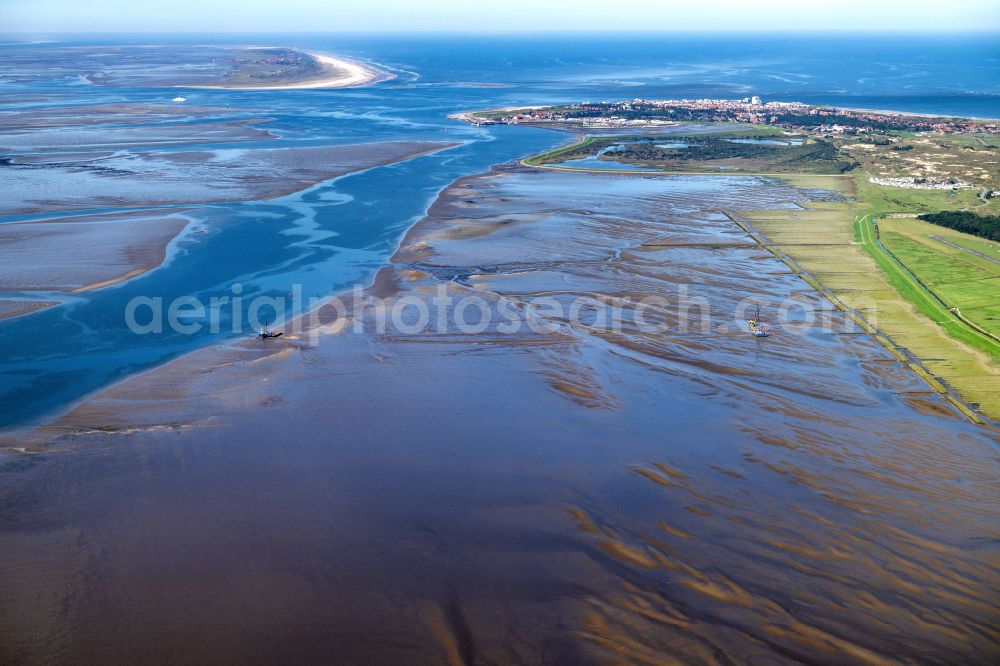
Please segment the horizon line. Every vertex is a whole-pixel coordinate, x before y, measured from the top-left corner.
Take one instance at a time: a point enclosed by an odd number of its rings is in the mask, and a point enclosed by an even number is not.
[[[763,29],[728,28],[680,28],[658,29],[635,28],[599,29],[594,28],[536,29],[527,28],[517,29],[406,29],[401,28],[317,30],[126,30],[46,31],[12,31],[0,29],[0,35],[16,36],[63,35],[120,35],[259,34],[304,35],[351,34],[387,34],[464,35],[583,34],[696,34],[704,35],[721,34],[734,34],[761,35],[797,33],[862,34],[906,34],[937,35],[977,33],[982,34],[1000,34],[1000,26],[990,27],[968,27],[939,29],[917,28],[864,28],[782,27]]]

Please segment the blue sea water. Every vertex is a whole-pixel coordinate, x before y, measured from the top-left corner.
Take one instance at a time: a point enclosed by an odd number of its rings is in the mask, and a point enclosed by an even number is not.
[[[232,337],[231,333],[136,335],[125,327],[124,306],[135,296],[208,298],[228,294],[236,282],[245,294],[287,295],[293,284],[302,285],[305,297],[326,295],[369,280],[388,259],[408,227],[421,217],[439,192],[456,179],[561,144],[565,136],[542,129],[502,127],[473,128],[446,117],[456,111],[514,105],[641,98],[744,97],[966,116],[1000,118],[1000,42],[995,35],[668,35],[265,35],[200,35],[187,37],[139,36],[91,37],[71,42],[81,46],[160,43],[224,43],[288,45],[336,53],[377,63],[397,73],[396,81],[364,89],[250,92],[193,90],[184,93],[191,105],[229,105],[268,115],[266,127],[282,136],[267,147],[395,140],[459,141],[453,149],[335,179],[282,199],[196,207],[192,214],[201,233],[185,235],[173,245],[169,261],[159,269],[115,287],[75,295],[59,307],[0,323],[0,428],[27,423],[63,409],[90,392],[206,344]],[[175,89],[93,86],[65,76],[23,81],[13,77],[0,81],[0,111],[77,104],[169,101]],[[52,43],[0,45],[0,55],[65,46],[69,40],[47,37]],[[26,93],[57,93],[60,97],[42,102]]]

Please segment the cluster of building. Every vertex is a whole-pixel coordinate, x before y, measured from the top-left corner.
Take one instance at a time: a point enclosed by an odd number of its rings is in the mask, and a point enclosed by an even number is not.
[[[685,120],[765,124],[837,134],[869,133],[890,130],[945,132],[975,132],[1000,133],[1000,122],[971,119],[934,117],[874,111],[843,109],[811,105],[797,102],[763,102],[759,96],[731,100],[715,99],[648,100],[638,99],[621,102],[586,103],[535,109],[513,110],[506,114],[476,115],[469,119],[476,124],[555,123],[583,126],[616,127],[668,125]]]
[[[635,127],[668,126],[676,125],[678,121],[662,118],[625,118],[614,116],[601,115],[587,116],[568,116],[563,110],[570,107],[559,107],[559,110],[536,110],[516,111],[506,115],[491,114],[487,115],[469,115],[463,118],[477,126],[490,125],[511,125],[523,123],[557,123],[585,127]],[[585,109],[584,105],[577,108]]]
[[[977,189],[975,185],[964,181],[948,180],[933,178],[903,177],[881,177],[871,176],[867,179],[872,183],[878,185],[908,188],[911,189],[944,190]]]

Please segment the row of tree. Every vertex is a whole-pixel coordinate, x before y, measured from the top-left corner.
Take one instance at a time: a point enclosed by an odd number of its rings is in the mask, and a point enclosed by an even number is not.
[[[1000,215],[985,216],[965,211],[947,211],[920,215],[919,219],[941,226],[980,237],[988,240],[1000,242]]]

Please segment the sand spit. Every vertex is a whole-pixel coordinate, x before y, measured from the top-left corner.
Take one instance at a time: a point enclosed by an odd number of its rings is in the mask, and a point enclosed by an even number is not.
[[[337,88],[356,87],[369,85],[394,78],[392,74],[377,67],[356,61],[318,52],[305,52],[311,57],[327,72],[322,76],[303,80],[271,85],[251,85],[217,84],[177,86],[189,88],[254,90],[259,91]]]
[[[327,308],[277,342],[249,340],[199,351],[101,392],[41,429],[7,437],[5,443],[45,455],[12,454],[0,473],[0,512],[17,510],[17,522],[0,535],[0,590],[18,605],[0,604],[0,652],[32,662],[67,653],[84,662],[145,651],[218,660],[319,661],[333,649],[344,662],[656,663],[669,654],[679,663],[976,663],[1000,646],[995,535],[997,456],[989,431],[968,425],[906,369],[717,211],[779,209],[805,199],[804,192],[755,178],[629,177],[503,168],[461,180],[442,194],[367,292],[367,299],[481,295],[491,304],[484,328],[474,334],[455,329],[375,332],[372,312],[356,306],[340,318]],[[529,303],[542,296],[564,302],[583,295],[631,313],[636,299],[652,293],[668,297],[646,316],[670,327],[655,334],[624,323],[618,330],[547,314]],[[785,299],[813,307],[827,331],[778,327],[766,342],[750,337],[732,305],[750,295],[770,313]],[[674,293],[689,288],[712,309],[707,329],[685,330]],[[500,308],[539,325],[506,335],[498,327]]]
[[[57,305],[59,304],[54,301],[40,301],[22,300],[0,299],[0,320],[11,319]]]

